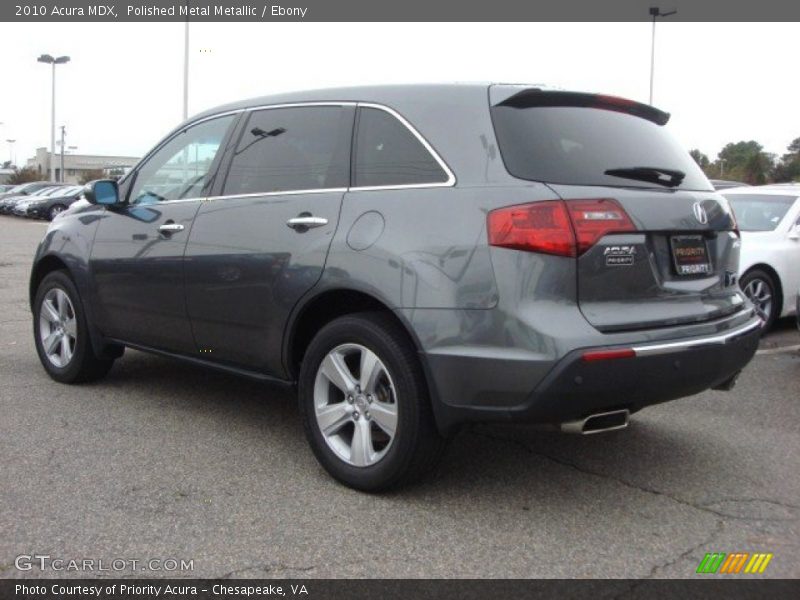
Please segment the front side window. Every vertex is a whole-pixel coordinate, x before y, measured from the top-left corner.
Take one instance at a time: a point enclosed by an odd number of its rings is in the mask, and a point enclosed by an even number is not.
[[[223,195],[238,195],[341,188],[348,187],[350,147],[353,113],[352,108],[340,106],[309,106],[258,110],[251,114],[233,155],[223,191]]]
[[[393,115],[383,110],[373,108],[363,107],[359,110],[354,169],[354,187],[361,187],[436,184],[448,182],[449,177],[437,161],[417,137],[401,122]]]
[[[211,167],[234,116],[229,115],[200,123],[175,136],[162,147],[138,170],[130,195],[131,204],[150,204],[155,202],[199,197],[205,185]]]

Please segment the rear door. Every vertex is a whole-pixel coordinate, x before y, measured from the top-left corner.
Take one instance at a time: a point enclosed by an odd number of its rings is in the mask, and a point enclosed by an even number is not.
[[[563,200],[571,218],[576,244],[578,305],[587,320],[600,331],[623,331],[705,321],[741,310],[745,303],[736,283],[740,241],[727,201],[715,191],[686,151],[663,129],[670,116],[652,107],[621,99],[586,94],[525,90],[498,102],[491,109],[502,157],[511,175],[547,183]]]
[[[349,184],[350,150],[355,106],[347,104],[314,104],[253,110],[243,117],[236,144],[225,159],[226,173],[214,196],[198,210],[186,252],[187,306],[199,352],[215,360],[255,370],[276,377],[286,376],[281,361],[282,338],[289,312],[302,295],[312,287],[320,277],[337,223],[343,195]]]

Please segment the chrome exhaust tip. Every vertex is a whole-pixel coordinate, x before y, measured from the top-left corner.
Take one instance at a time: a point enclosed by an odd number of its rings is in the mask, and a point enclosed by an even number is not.
[[[590,434],[607,432],[626,428],[629,423],[630,411],[626,409],[593,414],[578,420],[564,422],[560,426],[561,431],[567,433],[586,435]]]

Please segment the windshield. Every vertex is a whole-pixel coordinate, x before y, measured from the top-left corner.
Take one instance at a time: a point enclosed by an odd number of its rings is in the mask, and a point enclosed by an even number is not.
[[[745,194],[723,194],[728,200],[734,212],[740,230],[753,232],[762,231],[774,231],[798,197],[797,196]]]
[[[638,187],[662,187],[656,180],[664,174],[679,173],[682,177],[673,177],[669,182],[669,188],[712,191],[712,186],[686,150],[660,125],[648,119],[623,112],[598,108],[567,106],[543,106],[525,107],[498,105],[491,108],[492,116],[501,154],[507,169],[513,176],[523,179],[563,184]]]

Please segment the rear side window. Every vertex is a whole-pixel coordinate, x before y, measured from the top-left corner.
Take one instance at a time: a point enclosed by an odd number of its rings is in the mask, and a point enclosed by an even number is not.
[[[353,108],[334,106],[314,106],[270,109],[255,111],[251,114],[233,156],[224,189],[224,195],[236,195],[336,188],[346,188],[349,180],[350,142],[353,118]]]
[[[510,174],[521,179],[564,184],[639,187],[657,187],[653,183],[606,173],[610,171],[621,173],[638,168],[651,168],[682,172],[684,176],[675,189],[712,190],[705,176],[685,149],[660,125],[646,118],[623,112],[598,108],[570,106],[538,106],[532,107],[499,105],[491,108],[493,122],[503,160]]]
[[[359,109],[354,166],[354,187],[414,185],[434,184],[447,182],[449,177],[424,144],[397,118],[384,110],[364,107]]]

